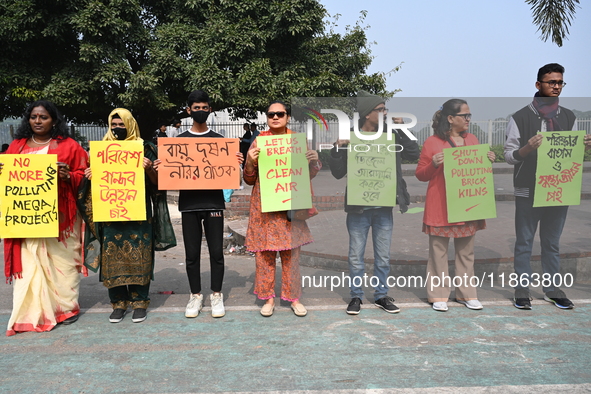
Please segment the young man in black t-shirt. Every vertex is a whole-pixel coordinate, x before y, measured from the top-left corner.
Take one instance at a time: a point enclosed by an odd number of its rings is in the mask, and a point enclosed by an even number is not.
[[[223,190],[180,190],[178,208],[182,215],[182,227],[186,258],[186,268],[191,290],[191,296],[184,315],[189,318],[197,317],[203,306],[203,296],[201,292],[200,258],[202,237],[204,231],[210,256],[211,282],[211,288],[213,292],[210,296],[213,317],[222,317],[225,313],[223,302],[222,285],[224,273],[223,232],[224,227],[223,212],[225,206]],[[206,121],[211,111],[209,95],[199,89],[189,94],[187,111],[194,121],[191,129],[181,133],[177,137],[214,138],[223,138],[223,136],[209,129]],[[243,156],[239,154],[239,163]]]

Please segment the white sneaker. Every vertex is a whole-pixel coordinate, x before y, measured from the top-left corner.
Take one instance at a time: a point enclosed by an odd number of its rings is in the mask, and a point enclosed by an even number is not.
[[[223,295],[220,291],[220,293],[214,293],[210,295],[212,317],[217,318],[222,317],[225,315],[225,311],[223,301]]]
[[[455,300],[459,303],[463,304],[468,308],[474,310],[479,310],[483,309],[483,305],[477,300],[470,300],[466,301],[462,300]]]
[[[191,294],[191,297],[189,302],[187,305],[185,312],[185,316],[188,318],[193,318],[198,316],[200,311],[202,310],[203,304],[203,295],[201,294],[197,295],[195,294]]]
[[[446,302],[434,302],[432,307],[433,307],[434,310],[439,311],[444,311],[442,312],[448,311],[448,307]]]

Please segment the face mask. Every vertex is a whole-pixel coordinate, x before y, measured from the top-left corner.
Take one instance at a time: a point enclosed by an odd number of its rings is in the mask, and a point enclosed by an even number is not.
[[[195,122],[201,124],[206,122],[208,117],[210,113],[207,111],[203,111],[199,110],[201,111],[191,111],[191,116]]]
[[[111,128],[112,133],[113,133],[117,140],[125,140],[125,139],[127,136],[127,132],[126,128],[117,127],[112,129]]]

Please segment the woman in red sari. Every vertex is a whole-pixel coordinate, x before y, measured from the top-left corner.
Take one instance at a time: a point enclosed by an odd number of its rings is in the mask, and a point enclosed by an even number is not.
[[[13,309],[5,335],[13,335],[18,332],[34,331],[41,332],[51,330],[57,323],[70,324],[76,322],[80,310],[78,302],[79,274],[82,266],[81,251],[81,218],[77,211],[76,198],[78,188],[83,178],[88,159],[86,151],[73,139],[69,136],[68,128],[54,104],[48,101],[43,100],[32,103],[26,110],[23,119],[15,134],[15,139],[7,150],[6,154],[58,154],[58,193],[59,237],[52,238],[5,239],[4,248],[5,274],[8,281],[14,281],[13,296]]]
[[[286,211],[263,213],[261,209],[261,197],[260,184],[258,176],[258,161],[260,150],[255,139],[248,152],[244,168],[244,179],[247,184],[254,185],[251,200],[249,222],[246,238],[246,246],[248,250],[255,253],[256,264],[254,293],[261,299],[266,301],[260,312],[265,317],[272,316],[275,305],[275,282],[276,256],[278,251],[281,257],[282,277],[281,299],[291,302],[291,308],[296,316],[305,316],[308,312],[299,300],[302,294],[299,261],[300,246],[313,242],[311,234],[304,220],[298,220],[288,221]],[[260,132],[260,136],[280,135],[294,133],[286,127],[290,118],[290,108],[280,100],[271,103],[266,112],[268,121],[269,131]],[[310,175],[311,179],[316,176],[321,167],[317,151],[309,150],[305,153],[309,163]]]

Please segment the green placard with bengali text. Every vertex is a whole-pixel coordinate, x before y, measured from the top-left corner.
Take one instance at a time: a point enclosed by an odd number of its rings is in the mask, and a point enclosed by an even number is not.
[[[444,158],[443,167],[446,189],[446,198],[449,223],[455,223],[482,219],[497,218],[492,165],[486,154],[490,149],[488,144],[466,146],[444,149]]]
[[[541,133],[544,138],[537,152],[537,160],[536,181],[533,207],[579,205],[581,197],[584,150],[584,138],[586,131],[551,131]]]
[[[312,208],[312,202],[310,176],[308,162],[306,158],[307,144],[306,135],[301,133],[268,136],[257,136],[257,147],[261,149],[259,156],[259,175],[261,195],[262,212],[272,212]]]
[[[392,140],[387,140],[387,134],[383,133],[379,138],[372,140],[361,139],[351,132],[350,145],[338,149],[348,149],[347,176],[347,205],[391,207],[396,205],[397,186],[396,169],[396,153],[403,148]],[[372,136],[376,133],[361,133],[363,135]]]

